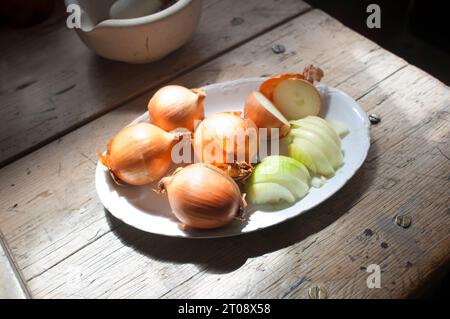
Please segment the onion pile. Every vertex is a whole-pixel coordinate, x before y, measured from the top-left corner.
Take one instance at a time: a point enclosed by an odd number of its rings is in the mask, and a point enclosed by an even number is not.
[[[204,118],[204,107],[205,93],[197,89],[189,89],[176,85],[168,85],[157,91],[148,103],[148,110],[152,123],[138,123],[124,128],[109,142],[105,154],[99,154],[100,162],[109,169],[112,177],[118,184],[145,185],[161,178],[157,191],[167,194],[172,213],[185,225],[193,228],[208,229],[222,227],[238,216],[245,203],[236,180],[246,179],[254,171],[246,186],[251,201],[256,204],[292,203],[306,195],[312,182],[307,168],[313,172],[328,175],[343,164],[338,135],[332,127],[344,135],[347,129],[339,123],[327,124],[324,120],[310,116],[302,120],[306,116],[319,114],[322,107],[321,96],[312,84],[323,76],[323,71],[310,65],[300,74],[285,74],[268,79],[262,83],[258,92],[252,92],[245,103],[243,116],[238,112],[221,112]],[[291,158],[284,156],[269,156],[254,168],[252,164],[257,163],[260,128],[269,129],[267,138],[281,138],[287,134],[293,140],[288,149]],[[182,168],[178,168],[173,175],[162,178],[170,167],[173,146],[185,136],[193,137],[194,156],[201,162]],[[187,133],[175,133],[174,129],[188,129]]]
[[[200,123],[195,131],[194,138],[194,147],[195,155],[200,162],[212,164],[226,171],[232,178],[245,178],[251,171],[251,164],[256,162],[258,150],[258,129],[252,120],[242,118],[239,112],[221,112],[208,117]]]
[[[171,150],[174,144],[181,139],[182,134],[178,133],[169,133],[154,125],[147,123],[139,123],[123,128],[108,144],[105,155],[99,154],[99,158],[102,164],[109,169],[114,180],[119,184],[122,182],[132,185],[142,185],[150,183],[162,177],[167,171],[171,163]]]
[[[242,202],[243,202],[238,185],[227,175],[221,170],[213,166],[201,163],[197,163],[177,170],[174,175],[161,179],[159,186],[159,192],[167,192],[169,201],[172,211],[179,220],[186,225],[194,228],[207,229],[218,228],[230,222],[239,212]]]
[[[204,105],[205,93],[197,89],[190,89],[177,85],[168,85],[157,91],[150,100],[148,104],[149,113],[152,123],[167,131],[172,131],[180,128],[184,128],[192,132],[194,131],[196,121],[201,121],[204,117]]]

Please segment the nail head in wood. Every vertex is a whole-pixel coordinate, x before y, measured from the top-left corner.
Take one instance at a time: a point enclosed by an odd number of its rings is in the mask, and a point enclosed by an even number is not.
[[[397,225],[406,229],[407,228],[409,228],[412,222],[412,220],[411,216],[407,215],[397,215],[394,220]]]
[[[319,286],[314,286],[309,288],[308,293],[310,299],[327,299],[327,293],[326,289],[322,286],[318,285]]]
[[[372,124],[377,124],[381,121],[381,117],[377,114],[373,113],[369,115],[369,119]]]
[[[274,44],[276,45],[272,46],[272,50],[275,54],[279,54],[284,53],[286,49],[285,49],[284,45],[280,44]]]
[[[243,18],[239,17],[235,17],[231,20],[231,24],[234,26],[240,25],[240,24],[244,23],[245,20]]]

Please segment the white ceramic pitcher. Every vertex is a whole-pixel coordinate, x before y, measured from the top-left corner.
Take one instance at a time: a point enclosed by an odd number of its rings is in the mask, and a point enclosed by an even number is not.
[[[65,0],[65,5],[76,4],[81,8],[81,27],[76,29],[79,36],[85,44],[99,55],[109,59],[131,63],[145,63],[158,60],[185,44],[193,34],[199,22],[201,11],[201,0],[179,0],[169,7],[163,10],[155,12],[158,8],[161,0],[118,0]],[[128,17],[138,16],[133,18]]]

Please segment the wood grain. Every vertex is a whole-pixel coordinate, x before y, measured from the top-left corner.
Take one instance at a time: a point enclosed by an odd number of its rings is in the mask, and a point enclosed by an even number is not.
[[[450,193],[448,177],[450,172],[448,158],[430,150],[437,148],[449,149],[450,133],[448,122],[449,105],[445,86],[414,67],[407,67],[380,84],[360,101],[370,111],[383,104],[387,114],[383,118],[390,119],[372,130],[375,142],[371,150],[372,156],[379,151],[377,145],[392,135],[402,140],[375,160],[368,162],[343,190],[318,209],[313,210],[308,216],[298,218],[291,227],[280,228],[271,235],[265,233],[266,242],[252,241],[248,245],[267,244],[276,241],[280,234],[291,231],[287,238],[295,238],[309,223],[313,223],[325,216],[324,224],[337,219],[333,224],[318,232],[314,232],[304,241],[272,253],[265,259],[260,258],[248,259],[246,265],[235,271],[219,277],[221,290],[207,272],[201,272],[191,280],[168,292],[164,297],[198,297],[209,294],[216,298],[231,297],[270,297],[307,298],[307,289],[313,285],[320,284],[325,286],[331,298],[366,298],[407,297],[419,289],[421,285],[433,278],[433,272],[448,265],[450,253],[450,217],[448,213]],[[409,124],[404,119],[418,115],[415,109],[427,101],[435,101],[421,115],[422,120],[427,123],[411,132],[400,134],[395,131]],[[374,263],[382,267],[382,289],[371,289],[366,286],[367,266]],[[407,214],[413,217],[413,225],[408,229],[400,228],[392,222],[396,214]],[[251,271],[259,268],[262,273],[248,281]],[[388,103],[383,93],[395,90]],[[345,203],[346,197],[355,198],[353,202]],[[360,194],[351,194],[361,187]],[[414,79],[415,85],[404,79]],[[333,214],[344,215],[338,219]],[[430,168],[435,174],[429,176]]]
[[[144,234],[127,226],[122,225],[29,283],[37,297],[88,297],[92,298],[121,297],[184,298],[188,297],[241,298],[305,298],[309,287],[316,284],[324,285],[332,298],[395,297],[407,297],[433,277],[433,273],[447,265],[450,251],[448,200],[450,194],[447,179],[425,176],[381,160],[399,152],[396,148],[402,145],[402,153],[413,157],[424,141],[431,149],[437,145],[448,148],[449,138],[448,121],[434,116],[430,109],[428,125],[405,138],[412,141],[422,138],[419,144],[401,143],[387,151],[377,160],[366,163],[361,171],[336,195],[318,208],[285,224],[240,238],[198,241],[182,240]],[[445,87],[413,67],[407,67],[378,86],[366,99],[373,98],[380,102],[384,99],[382,92],[396,82],[399,96],[411,89],[420,91],[419,87],[404,86],[397,81],[407,75],[428,78],[437,85],[429,94],[440,94]],[[380,264],[382,272],[382,289],[368,289],[366,285],[367,274],[366,269],[371,263]],[[429,158],[427,166],[434,169],[441,167],[440,175],[448,175],[448,160],[439,155]],[[399,228],[392,220],[396,214],[409,214],[413,219],[413,225],[408,229]],[[380,137],[390,130],[374,134],[376,138]],[[444,111],[449,107],[440,105]],[[397,117],[397,124],[403,117]]]
[[[53,17],[45,23],[30,30],[22,31],[1,30],[0,35],[8,45],[0,48],[0,115],[5,123],[0,128],[0,165],[4,164],[34,148],[39,146],[122,104],[126,101],[170,79],[207,61],[261,33],[300,14],[310,7],[302,1],[296,0],[245,1],[229,0],[225,1],[209,0],[204,2],[201,22],[193,39],[182,48],[157,63],[144,65],[133,65],[106,60],[98,57],[82,44],[74,31],[65,28],[64,8],[61,0]],[[242,18],[237,23],[235,18]]]
[[[120,128],[143,112],[150,94],[141,97],[74,132],[0,171],[3,183],[0,191],[4,199],[0,204],[6,211],[0,218],[0,224],[14,251],[27,251],[27,255],[18,254],[18,259],[26,278],[32,278],[110,230],[111,226],[105,220],[102,206],[97,199],[92,175],[96,162],[96,150],[104,148],[105,142]],[[299,68],[303,65],[311,62],[322,65],[329,75],[329,83],[333,85],[344,81],[349,75],[356,74],[358,69],[366,68],[375,75],[347,91],[356,97],[363,94],[382,79],[405,65],[404,61],[389,54],[371,42],[352,32],[328,16],[315,12],[306,14],[198,69],[177,80],[176,82],[192,86],[199,86],[206,83],[259,75],[272,72],[276,73]],[[277,39],[287,47],[287,53],[281,56],[273,54],[270,48],[274,40]],[[327,48],[349,48],[339,55]],[[319,42],[315,39],[321,37],[324,41]],[[360,78],[364,76],[353,75]]]
[[[441,155],[427,152],[418,157],[421,170],[416,174],[413,161],[409,160],[421,146],[414,142],[414,136],[422,136],[432,150],[436,146],[448,150],[448,127],[442,124],[448,120],[448,89],[436,80],[346,28],[322,12],[314,10],[257,38],[176,80],[177,83],[198,86],[206,83],[291,70],[311,62],[321,65],[326,71],[325,82],[343,89],[357,99],[367,111],[383,113],[382,123],[374,128],[370,159],[344,189],[318,208],[288,223],[244,237],[202,241],[182,240],[144,234],[118,222],[104,212],[96,197],[93,180],[95,153],[115,131],[143,112],[149,94],[138,98],[94,121],[59,140],[0,170],[0,225],[35,297],[304,297],[309,285],[323,283],[332,297],[403,297],[412,292],[448,261],[449,252],[448,179],[448,166]],[[383,271],[383,289],[368,290],[365,281],[368,275],[363,269],[370,263],[380,263]],[[413,215],[413,226],[405,231],[392,224],[392,218],[399,212]],[[274,55],[269,48],[275,42],[284,44],[288,51],[282,55]],[[389,248],[380,247],[383,241]]]
[[[24,299],[28,297],[28,293],[24,290],[24,286],[21,282],[21,279],[12,261],[3,238],[2,234],[0,232],[0,299]]]

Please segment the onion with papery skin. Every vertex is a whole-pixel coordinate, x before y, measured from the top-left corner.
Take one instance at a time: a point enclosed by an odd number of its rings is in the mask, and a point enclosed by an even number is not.
[[[162,177],[167,171],[171,163],[171,150],[174,144],[181,139],[183,134],[179,133],[167,132],[156,126],[148,123],[140,123],[124,127],[108,144],[105,156],[99,153],[99,158],[102,164],[106,166],[110,171],[113,178],[119,185],[122,182],[132,185],[142,185],[150,183]]]
[[[195,130],[195,122],[204,119],[204,105],[205,93],[197,89],[190,89],[177,85],[168,85],[158,90],[149,101],[148,107],[149,113],[152,123],[153,123],[166,131],[171,131],[180,128],[184,128],[192,132]]]
[[[267,129],[267,135],[266,135],[268,139],[280,138],[286,135],[289,130],[290,126],[288,121],[281,113],[272,103],[270,100],[265,97],[262,93],[258,92],[252,92],[248,97],[244,106],[244,117],[253,120],[253,121],[259,129],[263,128]],[[272,129],[278,129],[278,134],[272,134]]]
[[[252,120],[242,118],[239,112],[221,112],[208,117],[200,123],[195,131],[194,138],[194,147],[195,155],[200,162],[212,164],[226,171],[232,177],[238,179],[244,178],[251,173],[251,164],[256,162],[258,150],[258,131],[257,127]]]
[[[173,214],[185,225],[193,228],[206,229],[218,228],[227,224],[235,217],[237,216],[243,204],[243,200],[238,185],[227,175],[221,170],[211,165],[202,163],[197,163],[184,168],[180,168],[171,176],[161,179],[159,186],[159,192],[167,192],[169,201]]]

